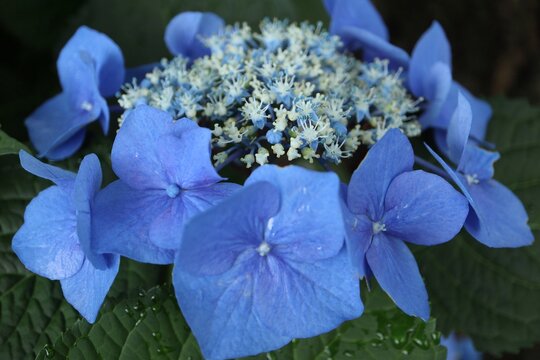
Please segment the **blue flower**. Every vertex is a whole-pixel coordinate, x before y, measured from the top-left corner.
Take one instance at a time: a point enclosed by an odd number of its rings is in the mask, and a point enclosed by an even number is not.
[[[105,97],[114,95],[124,81],[124,60],[120,49],[108,36],[84,26],[79,28],[63,48],[57,61],[57,69],[63,92],[48,100],[32,113],[25,121],[31,141],[38,151],[40,156],[55,160],[67,158],[79,148],[84,140],[87,125],[98,119],[104,132],[108,132],[109,122],[109,111]]]
[[[371,62],[374,58],[389,59],[393,67],[400,67],[407,68],[409,61],[409,55],[402,49],[391,44],[388,40],[388,31],[380,15],[369,0],[323,0],[327,10],[331,17],[330,33],[339,35],[347,48],[354,51],[360,49],[364,50],[364,59]]]
[[[434,130],[434,139],[438,147],[444,154],[448,154],[448,149],[446,141],[447,132],[450,122],[458,103],[458,93],[461,93],[467,100],[471,106],[472,114],[471,128],[469,136],[472,141],[478,142],[482,143],[484,141],[488,123],[492,115],[492,110],[490,105],[486,102],[477,98],[457,82],[453,81],[450,90],[449,94],[444,104],[438,117],[431,123]]]
[[[448,337],[441,337],[441,344],[447,348],[447,360],[482,360],[482,354],[476,350],[472,341],[470,337],[459,337],[455,333],[451,333]]]
[[[271,144],[276,144],[280,143],[283,137],[283,135],[281,131],[278,131],[274,129],[273,129],[266,131],[266,137],[267,141]]]
[[[109,254],[101,255],[92,251],[91,214],[93,206],[94,196],[101,186],[101,170],[98,158],[93,154],[88,155],[82,160],[78,175],[43,163],[21,150],[20,155],[21,165],[29,172],[37,176],[53,181],[56,185],[44,190],[29,203],[24,215],[24,223],[13,238],[12,248],[22,262],[30,271],[53,280],[60,280],[65,299],[89,322],[94,322],[105,297],[118,271],[119,263],[119,256]]]
[[[439,116],[442,107],[448,96],[452,82],[452,77],[451,52],[449,43],[443,30],[439,23],[435,21],[431,26],[420,38],[414,48],[411,59],[408,77],[410,89],[414,95],[427,99],[427,106],[419,120],[424,128],[430,127],[435,120]]]
[[[471,104],[473,108],[473,119],[471,135],[475,140],[483,141],[487,126],[492,113],[491,107],[485,102],[476,98],[458,83],[452,79],[451,48],[443,29],[438,22],[434,22],[431,26],[421,37],[415,46],[412,55],[408,74],[409,86],[414,95],[427,99],[420,121],[424,128],[434,128],[436,141],[441,150],[446,153],[446,144],[445,139],[450,120],[457,105],[458,92],[462,92]]]
[[[444,168],[468,199],[471,209],[465,224],[465,228],[472,236],[485,245],[492,247],[517,247],[529,245],[534,241],[534,237],[527,224],[528,216],[519,198],[503,185],[493,179],[494,171],[493,164],[499,157],[499,153],[485,150],[470,142],[469,135],[471,131],[473,114],[471,106],[464,95],[458,93],[458,102],[447,133],[446,141],[448,148],[448,158],[457,165],[457,170],[453,169],[438,155],[428,146],[428,149],[436,159]]]
[[[427,320],[429,316],[429,307],[427,293],[414,258],[404,241],[420,245],[433,245],[442,243],[451,239],[459,232],[467,216],[468,206],[466,199],[449,184],[438,176],[421,171],[412,171],[414,156],[412,148],[406,137],[399,130],[395,129],[390,131],[371,148],[351,179],[346,198],[345,220],[348,233],[347,244],[351,258],[360,276],[364,276],[371,271],[381,286],[404,312]]]
[[[344,321],[360,316],[363,309],[359,294],[359,283],[355,277],[343,245],[345,233],[340,207],[338,177],[333,173],[320,173],[293,166],[282,168],[270,164],[256,169],[247,181],[244,188],[215,207],[196,217],[186,227],[182,244],[175,262],[173,281],[178,301],[183,313],[198,341],[205,358],[212,359],[233,358],[251,355],[279,348],[295,338],[311,337],[331,330]]]
[[[188,59],[193,60],[210,54],[210,49],[204,45],[200,38],[202,38],[217,34],[223,30],[225,26],[224,20],[214,13],[208,12],[182,12],[174,17],[167,26],[165,32],[165,42],[170,52],[174,55],[182,55]]]
[[[230,183],[219,183],[222,179],[217,173],[210,160],[210,130],[201,128],[193,121],[186,118],[174,121],[168,113],[145,105],[142,105],[130,111],[118,133],[112,148],[112,166],[119,179],[109,185],[97,195],[93,225],[96,236],[95,244],[97,251],[107,253],[117,253],[142,262],[165,264],[172,263],[174,259],[174,252],[180,244],[182,231],[186,221],[194,215],[208,208],[237,190],[241,186]]]

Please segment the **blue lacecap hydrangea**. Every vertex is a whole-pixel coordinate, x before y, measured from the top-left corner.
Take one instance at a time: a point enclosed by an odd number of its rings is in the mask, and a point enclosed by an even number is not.
[[[258,33],[245,24],[227,25],[213,13],[185,12],[175,17],[165,31],[165,43],[175,58],[125,72],[121,50],[109,37],[86,27],[80,28],[62,49],[57,63],[62,92],[39,107],[25,122],[38,155],[55,161],[73,155],[83,144],[87,124],[98,120],[106,133],[110,117],[107,97],[116,96],[123,111],[111,154],[112,167],[118,178],[101,190],[101,167],[95,154],[85,156],[76,174],[42,162],[22,151],[19,158],[26,171],[54,182],[28,204],[23,225],[13,239],[13,250],[30,271],[61,283],[64,296],[88,322],[94,322],[118,271],[120,256],[148,263],[174,265],[173,282],[178,303],[206,358],[216,359],[246,356],[277,349],[294,339],[316,336],[362,315],[359,278],[373,278],[405,313],[428,320],[430,312],[427,293],[418,266],[406,243],[429,246],[449,241],[464,227],[478,241],[490,247],[516,247],[531,244],[534,239],[527,222],[527,213],[517,196],[493,178],[498,153],[484,149],[486,129],[492,111],[488,104],[472,95],[452,78],[451,50],[442,27],[435,21],[419,40],[410,54],[389,42],[388,29],[369,0],[325,0],[331,19],[329,33],[319,25],[264,19]],[[438,174],[414,169],[414,164],[426,165],[415,155],[408,137],[418,136],[421,129],[432,131],[438,150],[427,147],[445,171],[428,167]],[[343,184],[329,166],[360,155],[360,149],[368,150],[348,184]],[[218,175],[223,166],[258,166],[241,186]],[[308,170],[294,161],[319,162],[327,171]],[[361,61],[351,54],[362,51]]]

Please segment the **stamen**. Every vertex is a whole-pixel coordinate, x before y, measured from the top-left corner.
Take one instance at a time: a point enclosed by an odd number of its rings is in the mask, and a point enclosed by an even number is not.
[[[378,233],[386,231],[386,225],[382,223],[378,222],[374,222],[372,226],[373,232],[374,234],[378,234]]]
[[[261,256],[265,256],[270,252],[271,248],[269,244],[265,241],[263,241],[256,250],[259,254]]]

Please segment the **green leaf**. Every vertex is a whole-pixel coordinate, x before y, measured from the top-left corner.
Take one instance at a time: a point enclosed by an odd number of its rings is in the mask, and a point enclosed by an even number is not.
[[[27,147],[26,146],[15,139],[6,134],[4,131],[0,130],[0,157],[1,155],[12,154],[17,154],[21,149],[24,150],[29,151]]]
[[[92,359],[96,358],[111,359],[202,359],[198,346],[182,316],[175,299],[166,287],[152,289],[146,293],[142,292],[136,297],[122,301],[110,311],[103,314],[92,327],[81,321],[77,322],[52,345],[47,345],[38,356],[39,359],[51,358],[56,359]],[[439,334],[435,329],[435,321],[424,322],[406,315],[395,307],[389,298],[377,288],[367,295],[365,314],[361,318],[346,323],[336,330],[315,338],[296,340],[277,351],[252,357],[250,359],[347,359],[351,358],[374,359],[446,359],[446,349],[439,345]]]
[[[162,289],[158,287],[146,292],[142,292],[133,298],[121,301],[110,311],[102,314],[96,323],[91,326],[82,321],[77,322],[51,346],[47,345],[38,356],[38,359],[50,358],[57,359],[150,359],[154,358],[165,359],[178,359],[184,345],[190,338],[190,331],[180,313],[176,301],[167,288]],[[198,349],[192,345],[193,355],[198,356]]]
[[[111,303],[113,300],[116,304],[119,300],[123,300],[127,297],[154,286],[164,284],[170,280],[171,270],[170,266],[159,266],[150,264],[140,263],[126,258],[122,258],[119,272],[107,296]]]
[[[454,330],[471,336],[479,350],[495,354],[514,352],[540,341],[540,244],[538,240],[540,232],[540,167],[537,162],[540,157],[540,108],[530,106],[526,101],[497,99],[492,102],[494,115],[489,127],[488,140],[496,144],[502,158],[495,165],[497,179],[514,191],[524,203],[529,215],[529,222],[537,240],[532,246],[516,249],[489,249],[465,234],[445,245],[423,249],[416,255],[426,280],[432,306],[432,314],[437,318],[440,329],[446,333]]]

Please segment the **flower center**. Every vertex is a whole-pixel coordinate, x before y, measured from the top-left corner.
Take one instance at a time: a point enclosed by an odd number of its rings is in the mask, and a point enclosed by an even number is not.
[[[468,184],[470,185],[474,185],[479,183],[479,180],[477,175],[476,174],[468,175],[470,174],[465,174],[465,178],[466,178]]]
[[[374,234],[378,234],[378,233],[386,231],[386,225],[382,223],[378,222],[374,222],[372,226],[373,232]]]
[[[83,101],[81,105],[81,109],[88,112],[92,111],[93,107],[92,103],[91,103],[88,101]]]
[[[270,252],[271,248],[269,244],[265,241],[263,241],[258,247],[256,250],[259,254],[261,256],[265,256]]]
[[[171,184],[167,186],[166,191],[167,195],[171,198],[176,198],[179,194],[181,190],[179,186],[175,184]]]

